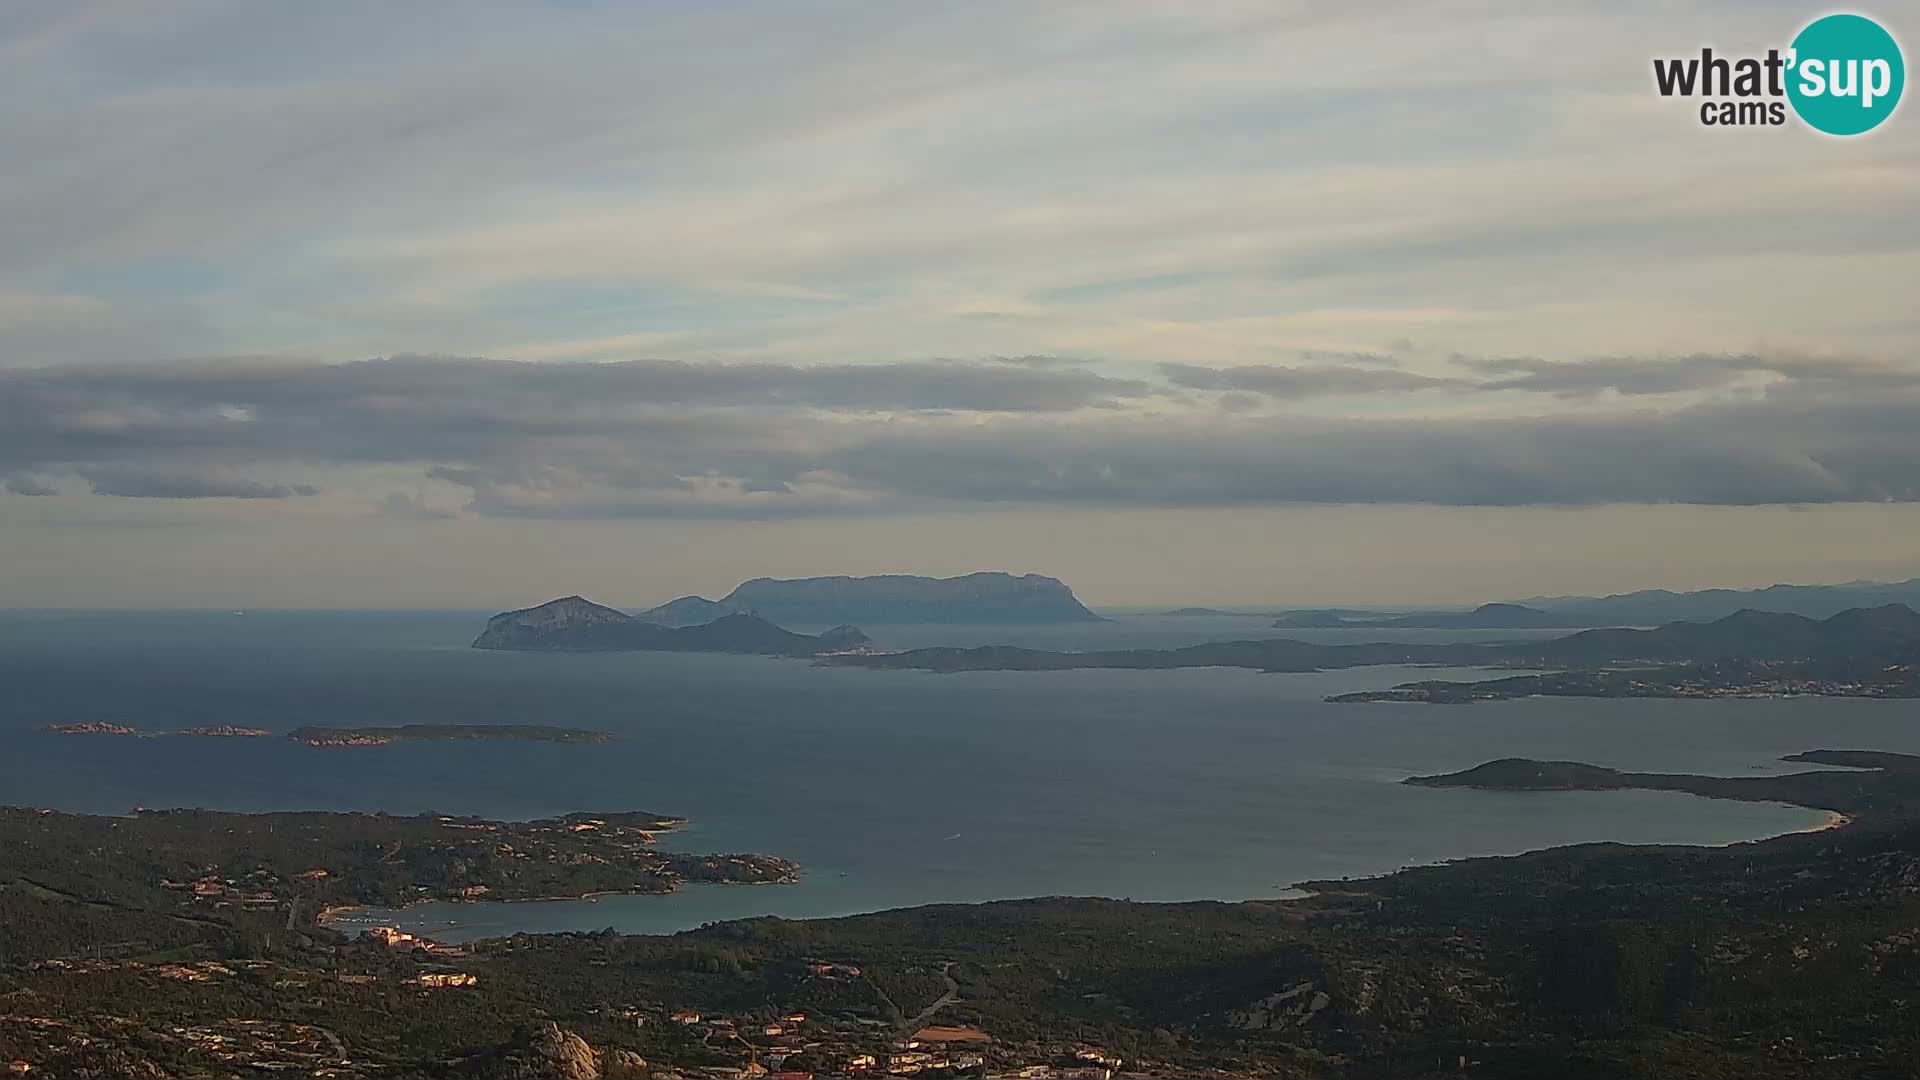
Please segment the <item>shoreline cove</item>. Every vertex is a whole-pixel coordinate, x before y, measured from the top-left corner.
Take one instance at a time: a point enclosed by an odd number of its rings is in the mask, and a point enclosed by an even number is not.
[[[697,895],[734,884],[799,884],[776,882],[690,882],[665,894],[614,890],[581,896],[544,898],[419,900],[398,908],[354,907],[350,913],[364,917],[358,922],[336,917],[316,924],[338,930],[337,924],[364,930],[393,926],[439,944],[460,945],[518,934],[585,932],[584,928],[558,929],[551,926],[498,928],[481,919],[488,929],[471,934],[462,928],[462,920],[406,920],[405,913],[436,906],[473,911],[505,911],[534,904],[573,905],[596,904],[607,897],[632,898],[646,902],[663,901],[673,896]],[[1819,819],[1803,826],[1727,841],[1682,843],[1594,840],[1482,855],[1460,855],[1407,864],[1349,879],[1355,882],[1380,879],[1400,873],[1477,860],[1515,858],[1596,843],[1616,843],[1631,847],[1688,847],[1715,850],[1837,830],[1853,825],[1857,818],[1830,809],[1778,800],[1757,800],[1746,805],[1765,805],[1820,815]],[[866,907],[795,916],[771,913],[733,914],[690,922],[675,929],[624,929],[616,924],[607,926],[619,933],[642,935],[676,934],[709,925],[755,918],[847,918],[927,907],[1029,901],[1059,897],[1135,902],[1129,897],[1065,893],[1042,896],[1007,896],[984,899],[930,899],[898,906]],[[1201,902],[1238,903],[1301,903],[1334,893],[1320,882],[1305,880],[1265,894],[1244,896],[1190,896],[1136,902],[1167,905]],[[1745,801],[1700,792],[1665,792],[1711,803],[1740,803]],[[1650,789],[1625,788],[1601,793],[1645,792]],[[1478,794],[1497,794],[1497,789],[1479,789]]]
[[[1855,822],[1856,818],[1836,811],[1827,811],[1827,819],[1823,823],[1780,835],[1803,835],[1831,831],[1847,827]]]

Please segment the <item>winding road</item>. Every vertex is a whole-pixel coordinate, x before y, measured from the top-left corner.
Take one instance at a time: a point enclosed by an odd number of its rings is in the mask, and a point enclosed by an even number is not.
[[[948,988],[946,992],[918,1014],[904,1023],[902,1029],[903,1034],[910,1034],[924,1026],[940,1010],[959,1001],[959,985],[951,974],[955,962],[944,962],[940,973]]]

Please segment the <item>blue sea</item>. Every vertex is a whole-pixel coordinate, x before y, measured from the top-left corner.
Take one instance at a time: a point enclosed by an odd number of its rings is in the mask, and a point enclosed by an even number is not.
[[[690,851],[764,851],[798,860],[806,872],[796,886],[692,886],[673,896],[507,904],[428,904],[377,917],[454,939],[524,930],[601,929],[660,933],[748,915],[829,916],[928,903],[1053,895],[1096,895],[1158,901],[1279,897],[1300,880],[1376,874],[1408,865],[1590,841],[1726,844],[1814,826],[1825,816],[1805,809],[1650,792],[1508,794],[1406,787],[1399,780],[1510,756],[1577,760],[1636,770],[1750,774],[1791,769],[1778,756],[1821,746],[1920,752],[1914,702],[1827,699],[1672,701],[1541,699],[1457,707],[1324,704],[1325,695],[1451,673],[1388,667],[1284,676],[1229,669],[942,674],[821,668],[799,661],[713,655],[501,653],[468,649],[487,612],[1,613],[0,619],[0,802],[98,813],[181,805],[245,811],[306,808],[459,813],[511,818],[632,809],[688,815],[694,823],[666,843]],[[1106,623],[1040,627],[869,626],[883,645],[1007,643],[1056,648],[1165,646],[1253,636],[1465,641],[1459,631],[1272,631],[1261,618],[1117,615]],[[226,723],[283,732],[305,724],[518,723],[598,728],[619,736],[612,745],[422,744],[322,751],[282,739],[136,738],[45,734],[44,725],[92,720],[156,730]]]

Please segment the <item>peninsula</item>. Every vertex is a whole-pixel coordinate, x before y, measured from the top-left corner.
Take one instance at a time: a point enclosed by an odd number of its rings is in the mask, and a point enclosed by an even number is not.
[[[762,883],[797,881],[798,865],[768,854],[710,855],[659,851],[655,837],[687,824],[685,818],[645,812],[583,813],[519,823],[458,816],[306,812],[248,814],[193,810],[142,810],[121,818],[0,807],[0,842],[15,856],[1,861],[0,888],[15,875],[50,884],[63,877],[34,860],[59,858],[61,852],[86,851],[115,884],[102,895],[153,898],[168,912],[298,907],[307,914],[342,906],[397,906],[428,900],[577,898],[600,893],[668,893],[687,882]]]
[[[1920,756],[1878,751],[1820,749],[1794,754],[1781,760],[1841,767],[1837,769],[1777,775],[1728,777],[1701,775],[1626,772],[1578,762],[1509,758],[1492,761],[1457,773],[1409,777],[1402,782],[1411,786],[1509,791],[1595,791],[1629,789],[1677,791],[1713,798],[1747,801],[1789,803],[1846,814],[1866,814],[1879,816],[1920,814]]]
[[[1581,670],[1511,676],[1477,681],[1418,680],[1386,689],[1352,692],[1327,698],[1336,703],[1413,702],[1432,704],[1461,704],[1535,697],[1675,698],[1845,697],[1920,698],[1920,665],[1793,661],[1723,661],[1654,667]]]

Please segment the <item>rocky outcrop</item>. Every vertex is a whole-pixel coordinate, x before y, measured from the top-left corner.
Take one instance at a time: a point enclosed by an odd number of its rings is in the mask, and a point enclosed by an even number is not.
[[[647,1075],[647,1063],[638,1053],[620,1049],[598,1052],[578,1035],[549,1022],[522,1039],[470,1061],[467,1074],[479,1080],[636,1080]]]
[[[610,1049],[603,1057],[603,1080],[642,1080],[649,1075],[648,1062],[639,1054],[630,1050],[618,1049]]]
[[[1249,1005],[1246,1009],[1232,1011],[1227,1014],[1226,1022],[1229,1027],[1247,1031],[1277,1030],[1306,1024],[1332,1002],[1330,995],[1315,988],[1313,981],[1300,983],[1285,991],[1271,994]]]

